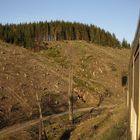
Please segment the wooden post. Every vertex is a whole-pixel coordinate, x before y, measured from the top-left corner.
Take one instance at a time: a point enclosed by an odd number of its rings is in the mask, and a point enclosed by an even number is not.
[[[72,124],[73,122],[73,69],[71,66],[69,73],[69,82],[68,93],[68,97],[69,111],[69,120]]]

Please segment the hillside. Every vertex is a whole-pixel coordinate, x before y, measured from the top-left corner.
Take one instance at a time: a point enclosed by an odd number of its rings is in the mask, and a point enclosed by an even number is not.
[[[0,125],[1,129],[10,126],[33,119],[38,118],[39,114],[37,105],[36,94],[38,94],[41,101],[41,105],[43,116],[59,113],[66,111],[68,111],[68,97],[67,93],[68,91],[69,71],[71,71],[70,67],[73,66],[73,81],[74,85],[73,89],[74,97],[74,109],[77,109],[85,107],[95,107],[97,108],[103,106],[111,107],[116,106],[114,109],[106,109],[94,110],[90,111],[95,115],[91,115],[90,112],[75,114],[75,117],[79,119],[75,126],[70,126],[67,122],[67,116],[59,117],[55,119],[51,118],[50,120],[45,122],[46,130],[49,139],[60,139],[61,135],[67,131],[67,128],[71,133],[71,137],[69,136],[71,140],[80,139],[85,139],[84,134],[86,131],[87,136],[91,137],[91,139],[100,134],[101,131],[103,134],[116,123],[123,119],[125,111],[124,110],[126,96],[121,87],[121,77],[122,73],[127,71],[128,61],[129,61],[130,49],[120,48],[122,49],[99,46],[82,41],[55,41],[45,42],[41,44],[45,49],[38,52],[32,52],[24,48],[8,44],[1,41],[0,44]],[[38,126],[33,127],[19,132],[17,137],[14,133],[4,138],[4,140],[11,139],[19,139],[22,137],[27,139],[38,139]],[[104,122],[105,127],[108,121],[113,122],[105,128],[103,127],[96,128],[95,124],[96,133],[94,134],[90,129],[95,127],[89,125],[100,122],[110,115],[111,110],[111,119]],[[87,126],[85,131],[81,125],[82,125]],[[78,133],[80,129],[80,134],[77,136],[74,135]],[[114,115],[117,120],[114,122]],[[115,116],[120,116],[121,113],[121,117],[117,117]]]

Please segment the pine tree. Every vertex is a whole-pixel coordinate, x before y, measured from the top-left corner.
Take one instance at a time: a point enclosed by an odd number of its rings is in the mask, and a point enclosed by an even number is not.
[[[39,46],[34,44],[38,44],[43,41],[64,40],[81,40],[90,41],[97,44],[105,46],[116,47],[123,47],[127,48],[130,47],[130,44],[124,39],[121,44],[120,41],[116,38],[115,34],[112,34],[94,25],[88,25],[74,22],[73,24],[72,22],[56,21],[46,22],[48,21],[44,22],[39,22],[19,24],[8,24],[4,25],[0,24],[0,39],[9,43],[11,43],[26,47],[27,48],[37,47]]]
[[[130,44],[125,40],[125,37],[122,42],[122,47],[125,48],[130,48]]]

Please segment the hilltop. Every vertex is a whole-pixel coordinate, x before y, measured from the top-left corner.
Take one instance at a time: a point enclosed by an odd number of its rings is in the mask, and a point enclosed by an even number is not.
[[[2,42],[0,44],[0,124],[1,128],[6,127],[33,119],[38,118],[39,114],[37,105],[36,94],[38,94],[41,100],[41,104],[43,115],[44,116],[63,112],[68,110],[68,97],[67,93],[68,91],[69,71],[71,71],[70,67],[73,66],[73,77],[74,85],[73,89],[74,97],[74,108],[76,109],[86,107],[115,106],[118,108],[111,110],[111,125],[105,128],[99,127],[100,133],[98,130],[98,125],[94,126],[97,131],[95,136],[90,127],[92,121],[93,125],[96,119],[96,123],[105,120],[105,127],[107,122],[106,119],[110,110],[100,110],[101,114],[93,116],[87,112],[87,117],[80,117],[84,114],[77,114],[80,118],[78,125],[71,129],[70,125],[71,139],[85,139],[84,134],[86,131],[86,137],[90,136],[91,139],[102,132],[104,134],[109,128],[113,127],[114,121],[114,116],[119,116],[121,112],[122,118],[117,118],[118,123],[125,115],[125,110],[124,108],[126,99],[126,95],[121,86],[121,76],[123,72],[127,72],[128,62],[129,61],[130,49],[105,47],[100,46],[84,41],[57,41],[41,42],[40,44],[44,49],[37,52],[33,52],[24,48]],[[61,131],[62,119],[66,120],[67,116],[63,118],[58,118],[57,121],[50,119],[50,122],[45,122],[47,134],[50,139],[58,139],[69,127],[67,123],[63,125],[67,128]],[[30,139],[34,137],[32,135],[28,130],[23,134]],[[82,125],[87,126],[91,131],[86,130],[82,131],[83,127],[81,128]],[[35,135],[34,139],[37,139],[37,131],[35,134],[33,127],[31,132]],[[74,133],[79,133],[80,129],[80,134],[76,137]],[[96,109],[91,112],[96,112]],[[20,133],[22,137],[23,132]]]
[[[23,47],[27,48],[31,48],[36,50],[41,49],[44,47],[40,46],[40,42],[45,41],[57,41],[70,40],[68,41],[77,40],[83,40],[88,42],[95,43],[101,46],[109,46],[115,48],[115,47],[122,48],[120,47],[126,48],[130,48],[130,45],[124,38],[123,41],[119,41],[114,33],[110,33],[109,31],[105,31],[105,30],[92,24],[89,24],[91,25],[75,22],[55,21],[48,22],[44,22],[40,21],[40,22],[27,23],[15,24],[6,24],[4,25],[0,24],[0,39],[8,43],[16,44]]]

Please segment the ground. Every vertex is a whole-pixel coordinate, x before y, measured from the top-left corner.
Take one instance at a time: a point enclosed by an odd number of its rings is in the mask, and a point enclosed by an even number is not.
[[[87,139],[104,139],[102,138],[111,139],[112,137],[117,135],[123,139],[126,135],[126,94],[123,90],[121,84],[121,77],[123,73],[127,73],[127,71],[130,53],[130,49],[122,49],[98,46],[94,44],[83,41],[73,41],[41,42],[45,49],[38,52],[34,52],[14,45],[7,44],[1,41],[0,44],[0,125],[1,129],[34,119],[38,119],[39,115],[36,94],[38,94],[40,99],[43,116],[64,112],[68,110],[68,93],[69,73],[72,73],[71,66],[73,69],[73,79],[74,109],[92,107],[98,108],[85,112],[75,113],[75,122],[72,126],[68,121],[68,116],[66,115],[59,117],[53,118],[48,121],[44,120],[45,129],[49,139],[58,139],[85,140],[85,135]],[[38,139],[38,125],[37,125],[25,130],[19,131],[18,135],[13,133],[2,139],[20,139],[21,137],[24,139]],[[109,108],[100,109],[99,106],[105,106]]]

